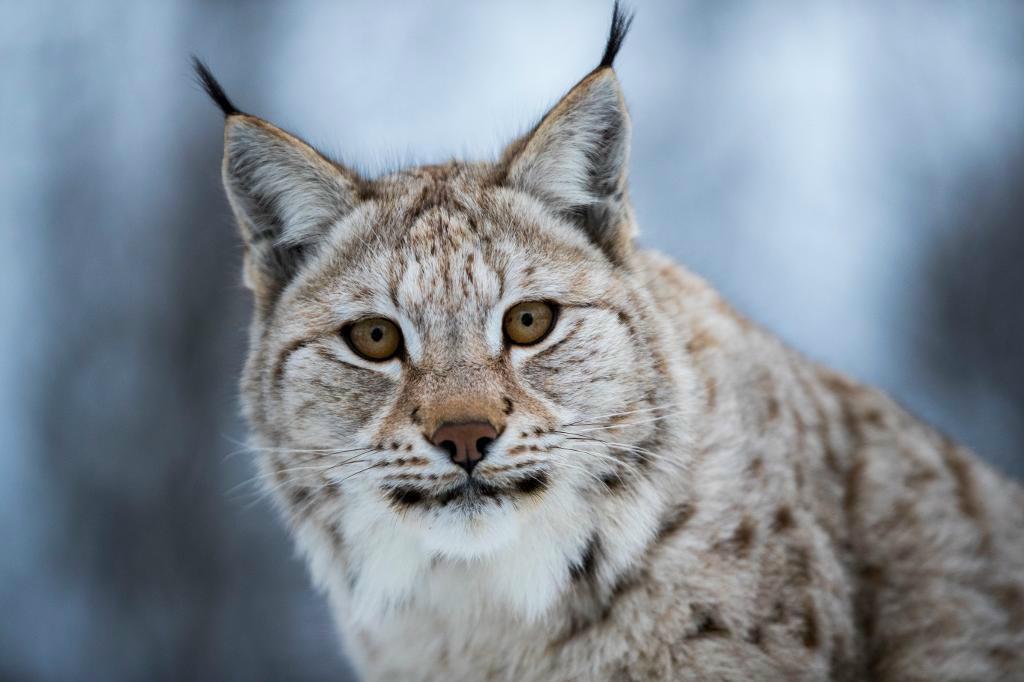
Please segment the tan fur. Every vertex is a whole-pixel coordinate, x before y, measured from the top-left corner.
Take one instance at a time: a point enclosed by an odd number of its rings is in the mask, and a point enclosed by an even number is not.
[[[330,601],[346,648],[364,678],[379,680],[1007,680],[1024,678],[1024,493],[885,396],[804,359],[737,313],[698,277],[631,243],[636,229],[625,193],[628,121],[614,72],[602,68],[587,77],[498,163],[432,165],[367,182],[330,163],[302,143],[251,117],[231,115],[224,178],[250,248],[246,267],[258,302],[242,393],[262,468],[318,584]],[[468,419],[489,420],[503,434],[472,476],[486,486],[476,498],[456,497],[467,475],[426,439],[440,423]],[[407,354],[376,365],[354,355],[338,334],[346,322],[370,315],[390,317],[402,328]],[[552,335],[534,348],[505,345],[499,328],[504,310],[522,300],[554,300],[562,309]],[[280,255],[274,250],[297,240],[313,247],[307,252]],[[256,244],[252,224],[284,235]],[[243,165],[231,156],[237,139],[248,140]],[[263,162],[271,168],[256,177],[245,164]],[[301,218],[301,234],[289,233],[291,214]],[[280,157],[281,143],[297,150]]]

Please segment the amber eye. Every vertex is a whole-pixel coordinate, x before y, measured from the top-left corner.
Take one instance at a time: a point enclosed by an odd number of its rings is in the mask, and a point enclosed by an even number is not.
[[[365,359],[376,361],[382,361],[392,358],[400,350],[402,342],[402,335],[396,324],[384,318],[377,317],[364,319],[353,323],[344,329],[343,335],[352,350]]]
[[[529,301],[516,304],[505,313],[503,324],[504,333],[510,342],[519,345],[529,345],[539,342],[549,333],[555,321],[556,311],[552,305],[541,301]]]

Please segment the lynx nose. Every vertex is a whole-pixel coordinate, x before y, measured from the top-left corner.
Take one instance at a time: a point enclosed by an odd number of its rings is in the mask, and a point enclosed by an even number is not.
[[[448,423],[442,424],[429,439],[433,444],[447,451],[452,461],[465,469],[470,474],[474,467],[486,456],[488,448],[500,434],[490,422],[481,421],[460,423]]]

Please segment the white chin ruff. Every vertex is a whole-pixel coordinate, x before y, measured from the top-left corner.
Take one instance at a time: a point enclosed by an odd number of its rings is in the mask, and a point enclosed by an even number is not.
[[[499,507],[493,503],[488,503],[481,509],[468,513],[457,508],[442,512],[439,516],[417,522],[424,546],[429,552],[451,558],[470,559],[486,557],[513,543],[521,533],[522,514],[506,503]]]

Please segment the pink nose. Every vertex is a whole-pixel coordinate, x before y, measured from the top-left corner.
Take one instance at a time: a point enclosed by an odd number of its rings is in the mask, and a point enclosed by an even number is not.
[[[465,469],[470,474],[476,465],[486,456],[488,448],[499,435],[498,431],[489,422],[481,421],[460,423],[448,423],[442,424],[429,439],[433,444],[447,451],[452,461]]]

